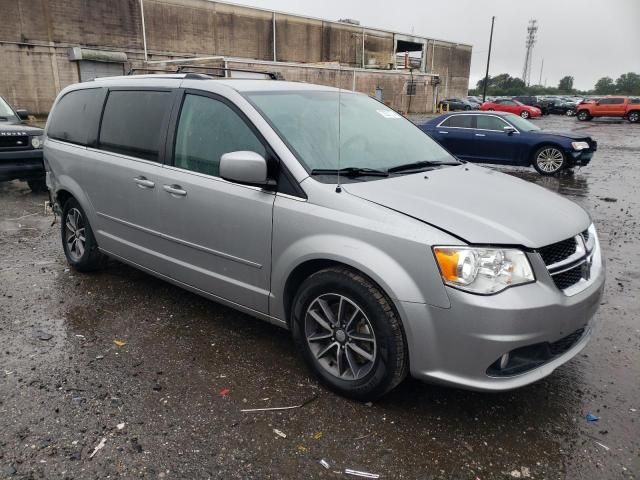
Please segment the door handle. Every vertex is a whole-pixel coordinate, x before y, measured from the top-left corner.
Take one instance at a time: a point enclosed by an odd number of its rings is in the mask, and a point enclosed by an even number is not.
[[[444,131],[438,131],[438,133],[443,134],[447,134],[450,132]]]
[[[487,135],[483,134],[477,133],[474,135],[480,137],[484,137]]]
[[[147,178],[143,176],[139,176],[134,178],[134,182],[141,188],[152,188],[156,187],[154,182],[147,179]]]
[[[186,196],[187,192],[180,187],[182,186],[176,185],[163,185],[163,189],[167,192],[174,196]]]

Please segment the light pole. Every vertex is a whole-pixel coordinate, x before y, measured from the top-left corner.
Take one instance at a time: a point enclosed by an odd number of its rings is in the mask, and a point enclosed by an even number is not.
[[[488,85],[489,68],[490,60],[492,45],[492,40],[494,25],[495,16],[492,16],[492,20],[490,38],[488,54],[487,61],[486,71],[484,84],[483,95],[483,100],[482,98],[483,103],[484,103],[486,99],[487,83]]]

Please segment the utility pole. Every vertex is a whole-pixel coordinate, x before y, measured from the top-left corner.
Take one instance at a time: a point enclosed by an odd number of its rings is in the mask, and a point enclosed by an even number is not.
[[[488,85],[489,68],[490,60],[492,45],[492,39],[494,27],[495,16],[492,16],[492,20],[491,27],[489,47],[487,61],[485,79],[484,83],[483,96],[483,103],[484,103],[486,99],[487,83]]]

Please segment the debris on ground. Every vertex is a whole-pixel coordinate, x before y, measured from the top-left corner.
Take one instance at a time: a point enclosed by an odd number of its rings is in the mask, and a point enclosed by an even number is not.
[[[125,346],[127,343],[127,342],[115,339],[114,338],[113,342],[116,346],[121,347]]]
[[[274,428],[273,431],[275,434],[282,438],[287,438],[287,435],[283,432],[279,430]]]
[[[380,478],[380,475],[378,474],[371,473],[367,472],[354,470],[350,469],[345,469],[344,473],[348,475],[361,477],[364,478],[376,479]]]
[[[316,432],[313,434],[313,438],[316,440],[320,440],[323,436],[323,433],[321,432]]]
[[[315,400],[317,396],[311,398],[298,405],[289,406],[281,407],[272,407],[260,408],[244,409],[239,411],[246,413],[250,412],[267,411],[271,411],[286,410],[300,408],[305,406]]]
[[[328,470],[330,467],[329,463],[326,460],[322,459],[319,462],[324,468]]]
[[[98,445],[94,448],[93,452],[91,453],[89,457],[90,459],[93,458],[96,453],[105,446],[106,442],[106,438],[102,438]]]
[[[601,418],[598,416],[594,415],[590,413],[588,413],[585,417],[585,419],[589,422],[595,422],[599,420]]]
[[[609,447],[605,445],[600,442],[596,441],[595,443],[599,446],[603,448],[607,451],[611,450],[610,449]]]
[[[220,390],[219,395],[224,398],[228,396],[230,393],[230,389],[228,388],[224,388]]]
[[[47,341],[53,338],[53,335],[51,334],[39,331],[38,333],[37,331],[37,337],[38,339],[43,341]]]
[[[116,427],[119,431],[120,430],[124,429],[125,425],[124,421],[123,423],[117,424]]]

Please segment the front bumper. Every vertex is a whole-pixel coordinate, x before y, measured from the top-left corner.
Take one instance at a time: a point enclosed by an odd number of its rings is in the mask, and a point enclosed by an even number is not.
[[[570,161],[573,165],[582,166],[589,164],[596,150],[589,149],[587,150],[583,150],[579,151],[571,150],[567,153]]]
[[[599,306],[604,288],[604,267],[600,261],[585,289],[568,297],[556,287],[541,258],[536,254],[529,256],[537,279],[535,283],[510,288],[496,295],[483,296],[471,294],[447,287],[452,307],[446,309],[418,303],[398,302],[403,317],[409,345],[411,375],[420,379],[480,391],[500,391],[518,388],[536,381],[550,374],[559,366],[571,359],[587,344],[592,332],[591,320]],[[512,352],[512,359],[519,352],[535,350],[539,345],[556,354],[516,374],[495,375],[495,365],[504,354]],[[600,259],[600,249],[598,244],[594,253]]]
[[[42,150],[34,150],[4,151],[0,151],[0,181],[19,179],[26,179],[44,177],[45,173]]]

